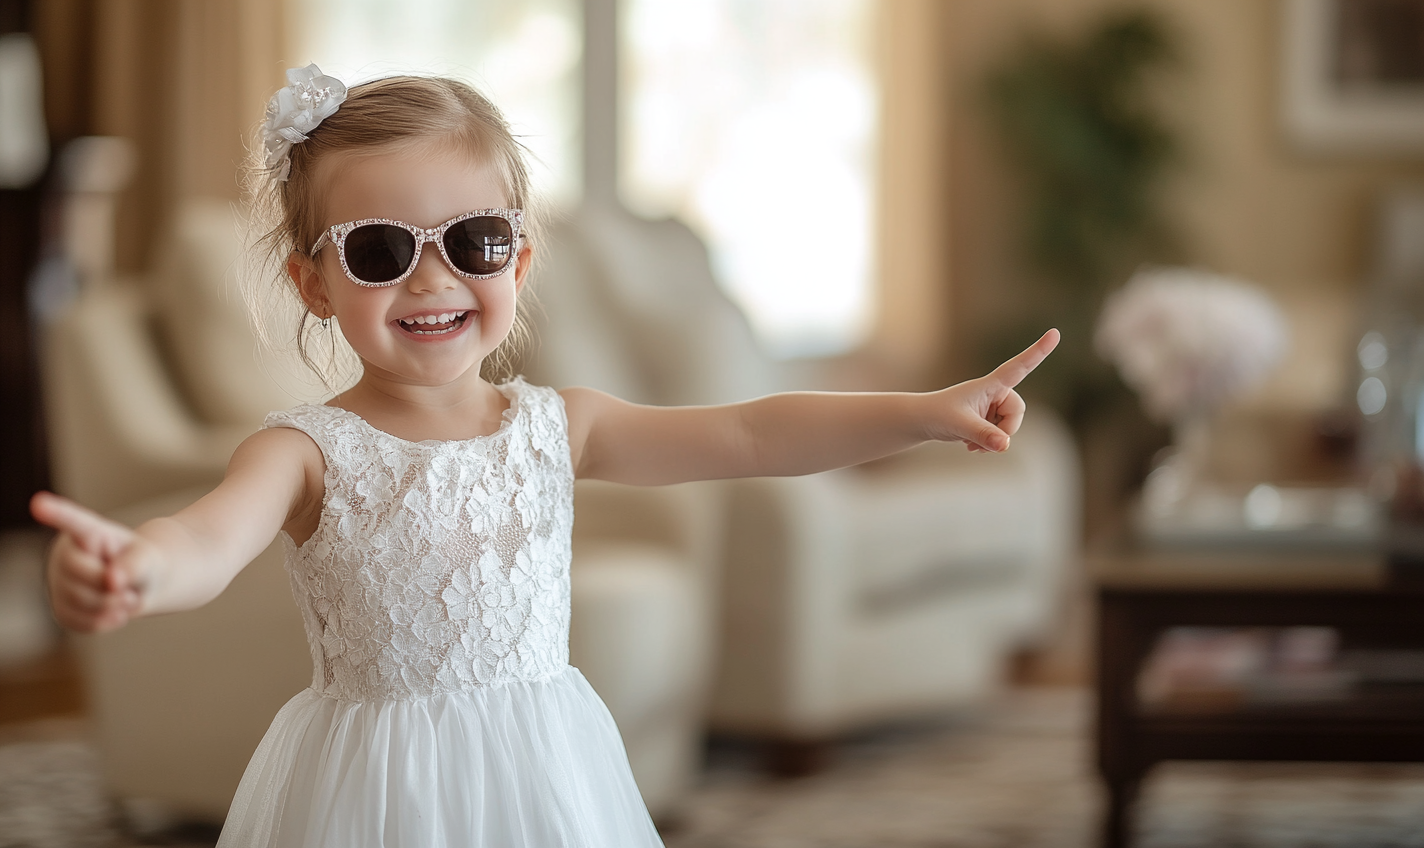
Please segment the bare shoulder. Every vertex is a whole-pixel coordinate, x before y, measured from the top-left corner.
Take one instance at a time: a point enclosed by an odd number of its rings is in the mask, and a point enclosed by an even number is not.
[[[566,415],[569,421],[571,438],[576,430],[586,435],[601,419],[642,407],[601,391],[585,387],[571,387],[558,391],[564,403]]]
[[[286,427],[272,427],[259,430],[244,440],[235,451],[229,465],[229,474],[238,469],[254,466],[264,468],[272,467],[299,468],[308,473],[315,470],[318,476],[324,471],[325,461],[320,448],[310,436],[298,429]]]
[[[258,431],[240,443],[229,464],[224,486],[233,485],[235,493],[257,492],[281,505],[283,516],[281,526],[300,544],[315,531],[325,498],[325,459],[317,443],[301,430],[285,427],[272,427]]]
[[[614,397],[598,390],[584,387],[571,387],[557,391],[564,403],[566,413],[572,426],[576,423],[584,423],[610,401],[617,401]]]
[[[590,434],[596,429],[598,422],[629,404],[609,394],[587,387],[571,387],[558,391],[563,400],[568,424],[568,432],[571,455],[576,474],[582,477],[583,465]]]

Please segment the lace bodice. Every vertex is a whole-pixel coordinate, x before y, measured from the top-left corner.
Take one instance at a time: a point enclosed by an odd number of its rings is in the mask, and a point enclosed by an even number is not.
[[[285,534],[288,573],[304,619],[314,663],[313,690],[336,698],[361,701],[416,698],[519,680],[538,680],[567,667],[573,479],[562,400],[555,392],[516,380],[498,387],[511,401],[498,432],[469,440],[409,442],[379,431],[353,413],[330,406],[306,405],[267,416],[266,426],[296,427],[312,437],[325,456],[325,501],[316,532],[299,547]]]

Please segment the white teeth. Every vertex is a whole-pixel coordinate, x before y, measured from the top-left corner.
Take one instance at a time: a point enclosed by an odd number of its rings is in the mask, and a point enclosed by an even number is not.
[[[468,314],[467,310],[443,313],[436,315],[426,315],[410,318],[400,319],[400,323],[408,328],[418,325],[428,325],[449,323],[463,317]],[[428,331],[414,330],[412,331],[424,334],[440,334],[452,331],[457,328],[452,327],[442,330]]]

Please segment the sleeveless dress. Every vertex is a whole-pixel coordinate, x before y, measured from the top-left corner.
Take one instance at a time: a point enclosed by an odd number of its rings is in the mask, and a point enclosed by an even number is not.
[[[303,615],[314,666],[312,685],[282,707],[252,758],[232,803],[218,848],[469,848],[662,846],[634,782],[618,731],[605,706],[578,670],[568,665],[573,475],[562,400],[554,391],[515,380],[498,387],[511,401],[497,433],[462,441],[409,442],[377,430],[353,412],[311,404],[269,415],[265,426],[298,428],[314,440],[325,456],[325,500],[316,533],[299,547],[283,532],[292,589]]]

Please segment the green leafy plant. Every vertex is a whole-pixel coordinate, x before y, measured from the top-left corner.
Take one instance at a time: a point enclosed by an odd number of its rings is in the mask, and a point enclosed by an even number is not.
[[[1031,33],[984,80],[984,100],[1021,191],[1023,269],[1033,291],[1035,305],[1017,328],[995,334],[1011,343],[986,352],[992,360],[1052,323],[1064,330],[1064,344],[1046,364],[1045,395],[1077,425],[1124,391],[1109,368],[1092,353],[1092,326],[1107,291],[1124,281],[1142,262],[1177,260],[1175,243],[1159,207],[1159,188],[1178,152],[1173,134],[1153,106],[1153,76],[1172,65],[1178,53],[1166,23],[1145,9],[1113,12],[1076,40],[1057,40]]]

